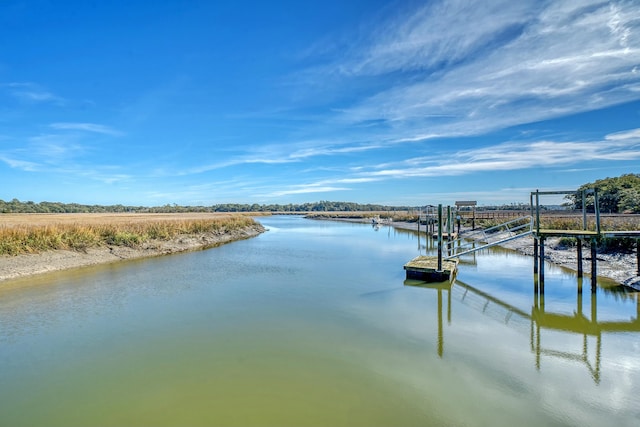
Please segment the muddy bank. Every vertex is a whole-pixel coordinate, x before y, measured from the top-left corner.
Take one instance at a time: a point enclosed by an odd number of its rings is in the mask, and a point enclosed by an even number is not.
[[[266,230],[260,223],[245,228],[219,233],[204,233],[197,235],[184,235],[168,241],[150,241],[136,248],[120,246],[108,246],[89,249],[85,252],[62,250],[51,251],[34,254],[11,256],[0,256],[0,282],[10,279],[86,266],[110,263],[125,260],[166,255],[181,252],[205,249],[235,241],[250,238],[258,235]]]
[[[629,253],[597,253],[597,276],[612,280],[617,283],[626,285],[640,290],[640,278],[637,274],[637,257],[635,252]],[[577,251],[575,247],[564,247],[559,244],[560,238],[547,238],[545,245],[545,259],[550,262],[577,272]],[[533,256],[533,237],[528,236],[499,245],[503,247],[525,255]],[[583,269],[585,276],[589,276],[591,269],[591,257],[589,248],[583,248]],[[416,222],[394,222],[390,225],[396,228],[417,231],[418,227]],[[331,220],[366,223],[371,223],[371,218],[331,218]],[[462,227],[461,232],[461,237],[470,232],[470,228]],[[424,231],[423,225],[420,231]]]

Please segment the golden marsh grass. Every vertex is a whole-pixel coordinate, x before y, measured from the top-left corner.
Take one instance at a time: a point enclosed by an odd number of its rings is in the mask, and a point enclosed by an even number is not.
[[[192,214],[4,214],[0,215],[0,255],[14,255],[36,253],[51,250],[66,250],[85,251],[89,248],[112,245],[117,246],[137,247],[142,244],[154,240],[169,240],[185,235],[197,235],[205,233],[223,234],[255,225],[255,221],[250,216],[227,214]]]

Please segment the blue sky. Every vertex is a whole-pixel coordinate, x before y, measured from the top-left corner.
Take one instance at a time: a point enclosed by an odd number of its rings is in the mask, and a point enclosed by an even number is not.
[[[209,205],[219,203],[296,203],[326,200],[397,205],[450,204],[457,200],[476,200],[481,204],[527,202],[530,190],[572,190],[588,181],[640,171],[640,2],[634,1],[437,1],[326,0],[318,1],[87,1],[1,0],[0,11],[0,199],[134,205]]]

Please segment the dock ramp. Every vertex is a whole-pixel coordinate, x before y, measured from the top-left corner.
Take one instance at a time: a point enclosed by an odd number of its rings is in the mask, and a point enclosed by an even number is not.
[[[443,257],[444,260],[448,260],[472,253],[494,246],[534,234],[532,216],[524,216],[506,222],[487,229],[478,230],[464,235],[455,240],[447,242],[446,252],[448,255]]]

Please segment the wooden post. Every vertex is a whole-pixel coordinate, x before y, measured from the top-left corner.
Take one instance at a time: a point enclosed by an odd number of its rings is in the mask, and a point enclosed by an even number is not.
[[[545,238],[541,236],[540,240],[539,249],[539,272],[540,292],[544,294],[544,242]]]
[[[594,206],[596,221],[596,232],[599,236],[600,234],[600,219],[599,202],[598,191],[596,187],[594,190]]]
[[[535,201],[536,199],[536,231],[539,235],[540,229],[540,218],[539,199],[539,192],[540,191],[536,190]]]
[[[640,276],[640,239],[636,239],[636,243],[637,261],[637,275]]]
[[[451,287],[449,287],[447,291],[448,296],[447,307],[447,316],[448,324],[451,325],[451,314],[452,316],[451,305],[452,300],[451,291]]]
[[[579,238],[577,238],[577,275],[578,279],[583,277],[583,266],[582,245],[582,240]]]
[[[450,256],[451,254],[451,247],[450,245],[452,241],[452,237],[451,235],[452,231],[451,222],[451,207],[447,205],[447,255]]]
[[[591,241],[591,292],[594,293],[596,292],[597,280],[597,263],[596,242],[596,238],[592,238]]]
[[[475,230],[475,207],[474,205],[472,212],[472,230]]]
[[[438,250],[437,257],[438,255],[437,262],[437,271],[442,271],[442,204],[438,204]]]
[[[534,246],[533,248],[534,254],[533,252],[534,264],[534,274],[538,274],[538,267],[539,263],[538,254],[538,248],[539,244],[538,239],[537,237],[534,237],[533,242]]]
[[[533,206],[533,193],[534,192],[530,193],[530,213],[532,219],[534,215]]]
[[[437,345],[438,349],[437,350],[438,354],[442,359],[443,353],[444,344],[443,333],[443,314],[442,290],[438,288],[437,292],[438,318],[438,330]]]
[[[577,289],[577,313],[579,317],[582,317],[583,313],[583,280],[582,278],[578,278]]]
[[[583,224],[583,230],[587,230],[587,221],[586,202],[586,190],[582,190],[582,204]]]

